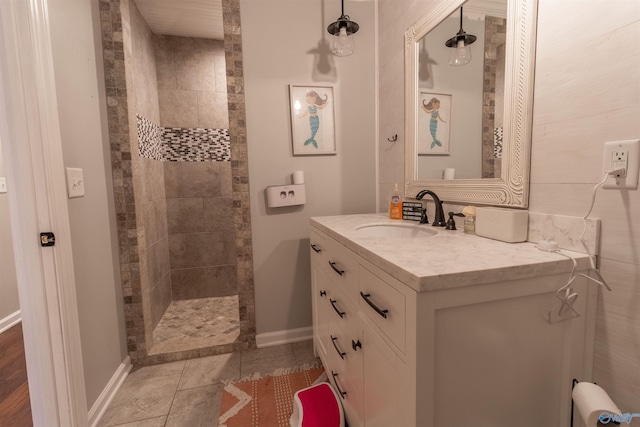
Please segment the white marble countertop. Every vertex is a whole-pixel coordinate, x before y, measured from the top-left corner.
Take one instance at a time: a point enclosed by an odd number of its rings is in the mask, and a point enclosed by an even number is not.
[[[569,274],[572,264],[571,260],[559,254],[538,250],[534,243],[507,243],[464,233],[462,229],[462,218],[456,218],[458,230],[446,230],[442,227],[434,227],[430,224],[419,224],[412,221],[390,220],[387,214],[359,214],[310,218],[310,225],[333,238],[365,259],[418,292],[430,291],[522,279],[562,273]],[[408,239],[394,238],[364,237],[356,229],[367,224],[388,224],[413,225],[437,230],[437,234],[429,237]],[[577,270],[585,270],[589,268],[588,256],[583,253],[561,250],[566,254],[576,259],[578,263]]]

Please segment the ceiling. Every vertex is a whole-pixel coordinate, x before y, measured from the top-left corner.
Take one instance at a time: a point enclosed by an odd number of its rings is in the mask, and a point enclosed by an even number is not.
[[[222,6],[220,0],[135,0],[136,5],[153,33],[163,35],[169,35],[223,40]]]

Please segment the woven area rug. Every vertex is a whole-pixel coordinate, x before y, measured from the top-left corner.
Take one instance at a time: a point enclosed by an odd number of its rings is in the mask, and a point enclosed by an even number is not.
[[[295,392],[316,383],[326,381],[326,376],[322,367],[311,367],[293,371],[282,371],[260,378],[254,376],[235,382],[228,383],[223,390],[219,421],[219,427],[289,427],[289,419],[293,412],[293,396]]]

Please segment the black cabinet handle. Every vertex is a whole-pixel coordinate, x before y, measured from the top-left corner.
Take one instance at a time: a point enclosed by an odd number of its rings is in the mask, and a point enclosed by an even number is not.
[[[340,395],[343,400],[347,394],[347,392],[342,391],[336,379],[336,377],[339,375],[331,370],[332,374],[333,380]]]
[[[340,269],[336,267],[336,263],[331,261],[329,261],[329,263],[332,268],[335,272],[341,276],[345,273],[345,271]]]
[[[366,301],[368,305],[372,308],[380,315],[384,318],[386,319],[387,318],[388,310],[382,310],[369,299],[371,295],[369,294],[364,294],[361,290],[360,294],[362,298]]]
[[[322,252],[322,248],[321,250],[316,244],[312,244],[310,245],[313,250],[317,253],[318,253]]]
[[[335,302],[336,304],[337,300],[330,299],[330,302],[335,311],[336,311],[341,318],[344,318],[345,312],[342,312],[336,307]]]
[[[326,296],[326,291],[321,290],[320,292],[320,296],[322,297]]]
[[[359,340],[356,342],[352,340],[352,347],[353,351],[357,351],[357,348],[362,348],[362,345],[360,341]]]
[[[337,348],[336,340],[339,338],[332,336],[334,335],[330,335],[334,347],[339,356],[344,360],[344,355],[345,357],[346,353],[340,351],[338,347]]]

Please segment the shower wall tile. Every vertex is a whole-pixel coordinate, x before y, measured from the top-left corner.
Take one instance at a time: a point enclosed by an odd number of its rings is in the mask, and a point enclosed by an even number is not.
[[[168,232],[171,234],[190,233],[204,231],[204,223],[203,198],[178,198],[167,200],[167,210]]]
[[[220,51],[216,51],[215,60],[215,80],[216,92],[226,94],[227,92],[226,71],[224,51],[224,46]],[[224,104],[226,105],[226,101]]]
[[[236,269],[236,265],[225,265],[221,266],[181,269],[175,269],[171,271],[171,281],[173,297],[176,300],[212,297],[230,296],[238,294],[237,284]]]
[[[166,196],[168,199],[173,198],[182,197],[182,179],[181,170],[182,162],[163,162],[164,167],[165,179],[164,183]]]
[[[210,233],[175,234],[169,235],[169,245],[171,269],[221,265],[231,265],[236,263],[235,233],[231,232],[212,232]]]
[[[229,125],[227,103],[226,105],[227,97],[226,93],[220,93],[198,92],[198,125],[202,128],[220,128],[227,129]]]
[[[156,62],[153,41],[154,36],[135,4],[132,0],[130,3],[130,11],[132,34],[132,53],[131,60],[135,71],[133,74],[133,86],[135,89],[135,98],[136,107],[134,113],[140,114],[158,124],[159,118],[157,81],[156,76]]]
[[[173,52],[169,49],[167,47],[166,43],[158,43],[158,39],[164,36],[156,36],[154,42],[156,62],[158,89],[164,89],[173,90],[177,88],[177,76],[175,62],[173,59]]]
[[[198,92],[194,91],[180,90],[170,90],[160,89],[158,94],[160,105],[160,124],[162,127],[193,128],[198,128]]]
[[[224,45],[222,41],[169,36],[164,35],[154,37],[158,75],[159,94],[162,109],[160,123],[163,127],[202,128],[228,128],[228,106],[226,82],[226,70]],[[185,109],[185,97],[194,102]]]
[[[219,164],[216,162],[181,162],[182,180],[182,185],[183,197],[221,197],[220,171]]]
[[[148,159],[141,159],[142,163],[145,189],[145,202],[154,201],[167,199],[164,186],[164,168],[162,162]]]
[[[234,230],[233,211],[233,198],[206,198],[204,201],[204,231],[230,231]]]
[[[221,192],[221,197],[228,198],[233,198],[232,181],[232,177],[231,162],[222,162],[224,163],[219,163]]]
[[[168,233],[167,222],[167,201],[164,199],[160,199],[152,202],[143,203],[144,211],[144,218],[146,242],[147,247],[166,237]]]
[[[194,43],[185,43],[186,49],[182,49],[175,53],[175,57],[177,80],[177,89],[181,90],[198,91],[215,92],[215,71],[214,56],[213,52],[208,52],[201,43],[196,43],[194,39]]]
[[[155,328],[170,304],[172,299],[171,276],[168,271],[153,288],[150,295],[151,307],[151,316],[154,330]]]
[[[148,263],[147,268],[150,287],[152,288],[170,271],[170,265],[168,237],[165,237],[147,248],[147,253]]]

